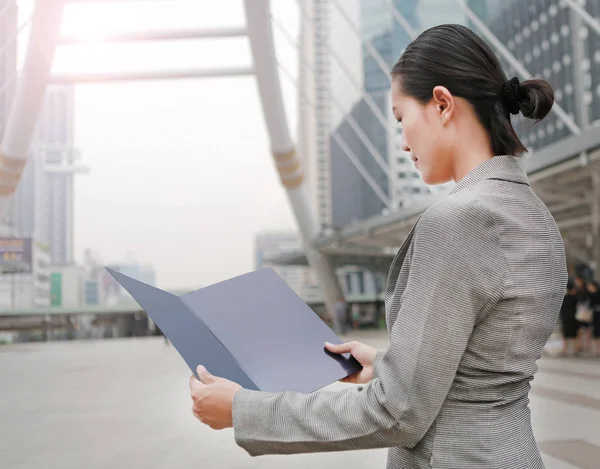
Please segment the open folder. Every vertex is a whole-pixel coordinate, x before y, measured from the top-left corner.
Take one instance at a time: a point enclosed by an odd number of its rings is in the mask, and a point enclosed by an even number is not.
[[[337,344],[342,342],[332,331],[272,269],[265,268],[218,283],[181,296],[174,295],[107,268],[110,273],[131,295],[168,338],[194,374],[198,365],[204,365],[213,375],[229,379],[248,389],[272,392],[294,391],[304,393],[313,392],[360,370],[361,366],[352,356],[332,354],[323,347],[326,341]]]

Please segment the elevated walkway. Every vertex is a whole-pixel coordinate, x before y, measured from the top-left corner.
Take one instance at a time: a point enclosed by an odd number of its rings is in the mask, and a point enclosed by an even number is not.
[[[599,237],[600,219],[600,125],[584,131],[579,135],[569,137],[525,157],[525,164],[533,190],[549,208],[555,218],[564,238],[570,260],[600,264],[600,241]],[[386,272],[396,251],[422,212],[443,195],[422,200],[396,212],[371,218],[340,230],[333,234],[321,235],[314,239],[313,245],[330,258],[335,268],[354,264],[374,271]],[[307,259],[301,251],[269,260],[281,265],[308,265]]]

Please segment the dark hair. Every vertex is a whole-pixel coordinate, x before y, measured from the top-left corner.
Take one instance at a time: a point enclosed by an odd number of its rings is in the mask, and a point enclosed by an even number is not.
[[[552,87],[544,80],[532,79],[520,83],[517,77],[508,80],[496,55],[484,41],[467,27],[455,24],[447,24],[430,28],[422,33],[410,43],[391,71],[392,79],[399,79],[404,93],[415,98],[425,105],[433,96],[432,91],[437,86],[444,86],[455,96],[465,99],[471,104],[480,121],[489,134],[493,151],[497,155],[518,155],[527,151],[515,131],[511,123],[510,114],[522,113],[525,117],[538,121],[543,119],[550,111],[554,102],[554,93]]]

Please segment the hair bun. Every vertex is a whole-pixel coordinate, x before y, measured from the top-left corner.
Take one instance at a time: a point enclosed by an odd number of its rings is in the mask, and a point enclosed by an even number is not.
[[[554,92],[550,84],[544,80],[538,79],[533,79],[522,82],[518,86],[518,102],[519,108],[524,117],[540,121],[545,118],[553,107],[554,101]]]
[[[519,95],[519,87],[520,83],[518,77],[513,77],[513,78],[505,82],[503,86],[501,94],[503,103],[504,106],[509,113],[515,115],[520,112]]]

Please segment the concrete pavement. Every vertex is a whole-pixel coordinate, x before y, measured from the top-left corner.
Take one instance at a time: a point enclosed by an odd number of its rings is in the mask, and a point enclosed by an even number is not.
[[[204,469],[253,468],[323,468],[368,469],[385,467],[386,450],[377,450],[278,457],[251,458],[234,443],[232,430],[217,432],[204,427],[191,416],[188,389],[189,370],[171,346],[166,346],[161,338],[21,344],[0,347],[0,467],[8,469],[107,469],[111,468],[178,469],[200,467]],[[534,382],[531,400],[534,428],[548,469],[597,469],[600,456],[600,360],[543,358]],[[378,332],[360,333],[356,338],[381,348],[386,344],[385,334]]]

